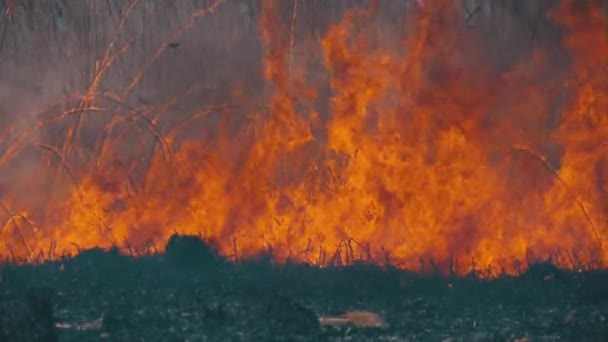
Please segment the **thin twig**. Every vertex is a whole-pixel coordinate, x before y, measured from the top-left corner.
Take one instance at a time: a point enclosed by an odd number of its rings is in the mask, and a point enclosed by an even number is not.
[[[558,171],[547,161],[545,157],[527,147],[523,146],[515,146],[513,149],[516,151],[524,152],[532,156],[543,164],[547,170],[551,172],[573,196],[575,202],[579,207],[590,226],[599,246],[600,250],[603,250],[603,245],[602,240],[587,210],[576,194],[572,190],[565,180],[560,176]]]
[[[293,6],[291,22],[290,39],[289,53],[288,68],[289,73],[291,74],[292,70],[293,60],[293,52],[295,45],[295,32],[297,15],[298,7],[298,0],[294,0],[294,4]]]
[[[96,62],[94,75],[88,87],[86,94],[79,107],[88,107],[92,99],[91,94],[97,93],[102,79],[106,72],[120,54],[127,50],[133,40],[129,42],[122,47],[115,53],[111,54],[118,36],[123,29],[125,24],[133,9],[140,0],[133,0],[128,6],[122,19],[115,31],[112,39],[108,45],[103,55],[101,62]],[[74,141],[78,137],[82,121],[82,112],[76,116],[76,121],[72,129],[70,130],[66,139],[64,148],[66,155],[69,155]]]
[[[477,2],[476,6],[471,12],[467,11],[465,18],[465,23],[469,23],[468,22],[475,14],[481,10],[483,4],[483,0]]]
[[[167,48],[170,42],[175,41],[178,36],[182,34],[193,26],[199,18],[215,11],[221,5],[226,1],[224,0],[217,0],[208,7],[196,9],[185,25],[168,34],[154,54],[138,69],[125,90],[123,91],[122,98],[126,98],[140,82],[145,72],[162,54]]]
[[[75,242],[70,242],[71,245],[75,246],[77,250],[77,254],[80,254],[81,252],[81,247]]]
[[[101,63],[97,63],[94,77],[89,86],[87,92],[78,107],[90,107],[94,98],[93,94],[97,93],[103,77],[105,73],[117,58],[121,54],[126,51],[131,44],[136,39],[134,39],[126,44],[113,55],[109,55],[110,51],[113,46],[113,43],[110,44]],[[82,124],[83,112],[79,111],[76,117],[76,122],[73,127],[73,129],[69,131],[68,137],[66,139],[65,150],[67,155],[69,155],[74,142],[78,137]]]
[[[61,154],[56,147],[50,145],[44,144],[36,144],[35,146],[38,148],[51,152],[59,161],[62,166],[66,171],[70,177],[75,186],[79,185],[78,184],[78,181],[76,177],[72,171],[71,170],[68,164],[64,159]]]
[[[32,251],[24,236],[23,235],[19,226],[15,220],[16,215],[17,216],[22,216],[13,214],[3,202],[0,202],[0,205],[2,208],[9,216],[5,223],[0,228],[3,228],[9,220],[13,224],[15,231],[16,231],[19,238],[26,249],[27,255],[27,262],[31,262],[32,255]]]

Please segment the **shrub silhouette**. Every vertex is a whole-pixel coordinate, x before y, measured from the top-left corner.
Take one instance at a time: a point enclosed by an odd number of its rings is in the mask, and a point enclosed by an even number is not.
[[[168,262],[177,267],[201,267],[218,266],[222,263],[222,259],[217,251],[200,237],[192,235],[183,235],[175,234],[170,237],[167,243],[165,251],[165,258]]]

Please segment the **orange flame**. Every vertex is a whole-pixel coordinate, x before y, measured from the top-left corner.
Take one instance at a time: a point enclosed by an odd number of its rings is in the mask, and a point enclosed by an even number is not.
[[[223,122],[200,134],[200,140],[187,140],[174,133],[157,144],[144,177],[133,181],[134,168],[120,156],[125,137],[107,140],[96,163],[77,176],[69,195],[36,210],[25,207],[19,216],[3,205],[8,217],[1,231],[0,255],[34,261],[39,250],[50,259],[79,248],[126,246],[134,250],[162,245],[174,232],[200,235],[216,244],[222,254],[235,258],[247,258],[271,249],[277,261],[292,259],[315,264],[348,263],[360,258],[383,264],[387,261],[406,269],[422,271],[431,260],[440,270],[461,273],[483,269],[490,276],[524,270],[530,262],[549,259],[561,268],[608,267],[608,253],[605,248],[608,193],[608,59],[608,21],[599,6],[567,0],[550,15],[561,25],[563,51],[570,59],[553,59],[557,53],[540,48],[523,62],[504,71],[486,60],[482,33],[465,27],[460,10],[448,1],[423,1],[416,5],[402,41],[395,49],[381,45],[371,12],[351,10],[341,22],[331,27],[320,42],[330,95],[327,99],[321,86],[309,80],[305,63],[291,64],[292,32],[280,19],[279,2],[263,1],[261,30],[267,101],[264,108],[250,111],[247,120],[232,120],[233,109],[226,107]]]

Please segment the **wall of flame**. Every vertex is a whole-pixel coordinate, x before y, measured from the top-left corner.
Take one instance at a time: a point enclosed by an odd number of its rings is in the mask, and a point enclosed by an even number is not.
[[[248,82],[216,85],[226,88],[215,104],[195,102],[193,110],[180,110],[179,103],[194,103],[185,95],[202,94],[189,88],[154,105],[133,101],[140,79],[155,73],[154,64],[182,49],[166,46],[198,22],[244,9],[219,1],[193,12],[139,66],[124,87],[104,86],[104,78],[132,45],[115,43],[99,53],[96,67],[84,91],[74,92],[32,117],[7,121],[0,161],[5,179],[20,179],[19,187],[3,184],[4,223],[0,231],[0,257],[31,262],[97,246],[107,248],[116,245],[133,254],[160,249],[173,232],[202,235],[228,257],[240,259],[271,251],[277,262],[289,259],[321,265],[349,263],[359,259],[420,271],[436,268],[462,274],[475,270],[490,276],[521,271],[531,262],[546,260],[569,269],[604,267],[608,264],[606,247],[608,200],[608,20],[600,2],[562,1],[539,12],[548,31],[519,44],[491,28],[495,20],[486,16],[469,20],[470,11],[457,2],[430,0],[408,3],[400,20],[390,21],[379,14],[378,6],[351,8],[337,14],[339,19],[318,32],[307,33],[310,3],[262,1],[252,25],[259,41],[258,60],[247,65],[258,72],[244,74]],[[141,5],[136,1],[126,7],[125,24],[131,11]]]

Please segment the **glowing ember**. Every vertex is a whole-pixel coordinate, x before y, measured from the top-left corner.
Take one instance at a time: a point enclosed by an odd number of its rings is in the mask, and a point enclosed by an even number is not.
[[[25,201],[17,193],[3,192],[6,217],[1,233],[0,256],[31,261],[73,253],[80,248],[121,246],[131,250],[159,249],[172,233],[198,234],[215,243],[224,255],[243,259],[271,249],[278,262],[290,259],[316,264],[347,263],[359,259],[393,263],[406,269],[420,270],[431,262],[440,269],[464,274],[474,269],[488,271],[487,275],[518,272],[530,262],[549,259],[561,268],[608,267],[608,254],[604,245],[608,210],[608,21],[601,7],[565,0],[549,14],[560,25],[561,47],[537,47],[523,62],[506,68],[492,63],[486,33],[468,27],[454,1],[428,1],[412,2],[400,44],[385,44],[370,11],[352,11],[327,31],[321,41],[298,43],[321,48],[325,72],[321,80],[310,76],[319,74],[294,53],[294,32],[282,17],[278,2],[264,1],[260,23],[267,94],[262,107],[247,98],[248,88],[234,91],[234,103],[214,109],[214,120],[203,109],[168,129],[153,114],[164,108],[133,108],[124,104],[124,94],[101,93],[95,80],[75,108],[18,135],[14,126],[7,133],[0,162],[8,171],[22,153],[41,153],[59,171],[42,179],[56,182],[50,187],[36,176],[53,168],[31,170],[30,194],[45,193],[49,187],[54,195]],[[64,146],[37,145],[36,152],[28,148],[32,134],[58,120],[69,120],[78,115],[64,134]],[[87,126],[81,120],[106,112],[103,131],[96,132],[95,153],[78,152],[78,140]],[[195,139],[187,139],[184,130],[197,119],[208,120]],[[119,128],[129,124],[136,121],[140,133],[121,134]],[[109,51],[98,65],[97,71],[111,67],[113,56]],[[246,119],[235,119],[235,112],[247,111]],[[63,176],[71,183],[68,193],[63,185]]]

